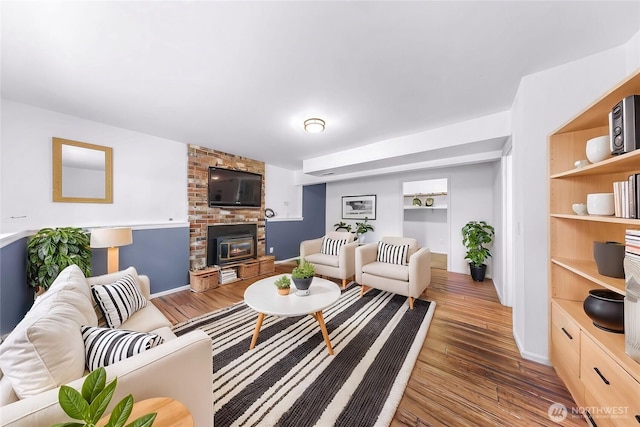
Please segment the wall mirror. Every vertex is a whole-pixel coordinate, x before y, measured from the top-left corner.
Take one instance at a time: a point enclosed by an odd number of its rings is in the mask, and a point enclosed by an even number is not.
[[[113,203],[112,164],[112,148],[53,137],[53,202],[92,203]]]

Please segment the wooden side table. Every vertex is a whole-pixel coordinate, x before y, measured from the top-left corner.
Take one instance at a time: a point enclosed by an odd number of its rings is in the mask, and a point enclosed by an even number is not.
[[[134,403],[131,414],[127,422],[128,423],[146,414],[155,412],[157,415],[153,425],[155,427],[194,427],[194,421],[192,416],[186,406],[180,402],[174,399],[166,397],[161,397],[157,398],[151,398]],[[108,421],[111,414],[107,414],[97,424],[98,427],[103,427]]]

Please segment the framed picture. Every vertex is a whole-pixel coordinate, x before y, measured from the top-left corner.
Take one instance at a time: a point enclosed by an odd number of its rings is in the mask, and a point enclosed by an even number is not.
[[[376,220],[376,195],[363,195],[361,196],[342,196],[342,219],[363,219],[366,217],[370,220]]]

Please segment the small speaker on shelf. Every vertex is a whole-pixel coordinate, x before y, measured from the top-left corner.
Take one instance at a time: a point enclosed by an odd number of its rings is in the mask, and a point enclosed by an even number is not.
[[[640,148],[640,95],[631,95],[626,97],[614,106],[609,114],[610,144],[611,154],[616,155],[627,153]]]

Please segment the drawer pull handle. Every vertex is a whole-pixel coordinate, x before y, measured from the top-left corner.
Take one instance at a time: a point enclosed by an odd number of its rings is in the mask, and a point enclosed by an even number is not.
[[[590,423],[593,427],[597,427],[597,425],[590,414],[588,410],[585,410],[584,413],[587,417]]]
[[[572,335],[563,327],[561,329],[567,337],[571,340],[573,339]]]
[[[595,372],[599,375],[603,382],[607,385],[611,384],[610,383],[603,375],[599,370],[597,367],[594,367]]]

